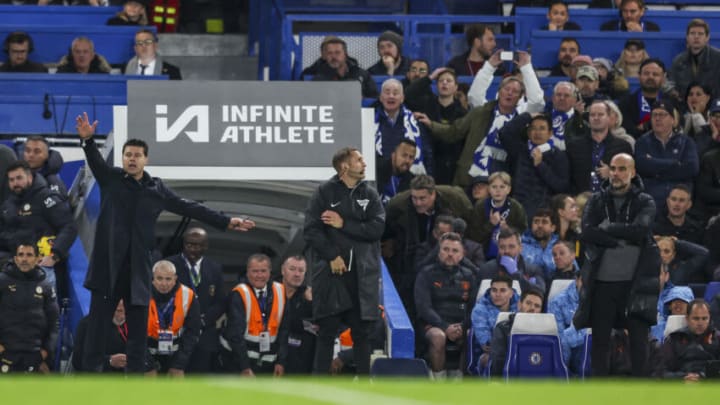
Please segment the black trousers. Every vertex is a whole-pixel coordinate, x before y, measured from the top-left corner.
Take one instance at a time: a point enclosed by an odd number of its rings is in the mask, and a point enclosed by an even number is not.
[[[122,271],[119,276],[113,294],[109,297],[97,291],[92,290],[85,349],[83,360],[83,368],[88,371],[102,372],[106,349],[106,342],[110,333],[111,322],[114,312],[120,299],[124,300],[128,332],[126,348],[127,361],[126,372],[133,373],[145,373],[146,366],[148,305],[131,305],[130,292],[130,271]],[[129,270],[129,265],[124,268]]]
[[[647,362],[649,325],[646,321],[632,317],[626,317],[625,313],[630,295],[632,281],[614,282],[596,281],[593,288],[591,306],[592,347],[591,352],[593,377],[599,377],[608,376],[610,369],[611,348],[610,341],[611,333],[613,328],[620,327],[627,329],[630,343],[630,353],[632,365],[632,375],[638,377],[645,376]]]
[[[357,271],[352,271],[342,275],[345,286],[351,297],[353,306],[351,309],[339,314],[322,318],[316,320],[319,328],[316,344],[313,368],[313,374],[328,374],[333,357],[334,342],[340,331],[341,324],[351,328],[351,335],[353,342],[353,355],[358,375],[368,375],[370,370],[370,346],[369,335],[373,329],[374,321],[361,320],[361,309],[359,301]]]
[[[42,363],[42,356],[40,351],[25,352],[23,351],[13,351],[7,350],[0,355],[0,373],[23,372],[38,372],[40,364]]]

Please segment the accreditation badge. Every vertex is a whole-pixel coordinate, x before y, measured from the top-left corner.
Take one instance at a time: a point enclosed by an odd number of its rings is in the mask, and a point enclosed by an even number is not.
[[[170,330],[160,330],[158,334],[158,353],[165,355],[172,354],[173,338],[173,332]]]
[[[270,350],[270,337],[269,332],[265,331],[266,332],[261,332],[259,335],[259,351],[262,353],[269,352]]]

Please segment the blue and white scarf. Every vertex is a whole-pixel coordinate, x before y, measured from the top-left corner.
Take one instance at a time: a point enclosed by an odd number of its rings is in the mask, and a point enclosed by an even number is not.
[[[402,119],[404,127],[404,137],[412,140],[417,144],[415,159],[409,171],[415,175],[426,174],[427,172],[424,163],[424,157],[422,153],[423,147],[423,141],[421,135],[419,126],[411,111],[403,105],[397,115],[396,120]],[[376,113],[374,122],[375,126],[375,145],[377,156],[383,156],[382,147],[382,132],[379,124],[381,116],[388,117],[381,107]]]
[[[494,161],[505,162],[507,154],[502,145],[498,136],[499,132],[504,126],[508,122],[517,115],[517,109],[509,114],[503,114],[495,107],[493,121],[487,135],[482,141],[475,151],[473,158],[473,163],[469,169],[468,174],[473,177],[480,176],[489,176]]]
[[[567,112],[561,112],[553,109],[552,114],[552,126],[553,134],[552,138],[554,142],[554,146],[561,150],[565,150],[565,125],[570,118],[574,115],[574,108]]]

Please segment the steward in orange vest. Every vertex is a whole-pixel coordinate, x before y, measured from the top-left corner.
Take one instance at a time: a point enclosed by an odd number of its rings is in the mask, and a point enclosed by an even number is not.
[[[262,254],[255,254],[248,259],[247,272],[248,283],[239,283],[230,294],[227,312],[227,324],[221,338],[221,344],[226,351],[224,355],[225,368],[231,371],[240,371],[243,375],[251,376],[257,373],[272,373],[277,376],[283,375],[287,354],[288,328],[283,320],[286,310],[286,298],[284,286],[280,283],[270,281],[270,259]]]
[[[152,297],[149,305],[148,326],[148,351],[151,356],[148,362],[148,369],[176,376],[182,376],[194,349],[199,340],[202,323],[199,306],[193,290],[177,282],[174,265],[170,261],[161,260],[153,267]]]

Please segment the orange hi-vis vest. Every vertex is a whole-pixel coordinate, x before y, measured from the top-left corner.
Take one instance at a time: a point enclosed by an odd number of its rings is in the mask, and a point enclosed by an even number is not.
[[[236,286],[233,291],[239,294],[243,301],[246,315],[246,326],[244,337],[247,343],[248,358],[256,360],[260,362],[274,362],[277,357],[277,347],[276,343],[278,331],[283,318],[286,301],[285,289],[282,283],[274,282],[271,284],[272,290],[272,306],[267,317],[267,325],[264,325],[259,303],[253,288],[247,284],[241,283]],[[260,333],[267,332],[269,336],[271,347],[270,352],[261,353],[259,349]]]
[[[150,22],[157,27],[158,32],[172,33],[177,31],[177,26],[179,19],[179,14],[180,4],[179,0],[154,0],[150,6],[151,16]]]
[[[194,292],[189,288],[181,284],[175,293],[174,302],[174,308],[171,327],[170,328],[173,334],[173,341],[172,350],[173,352],[178,350],[177,340],[182,333],[185,319],[194,298]],[[160,325],[157,305],[154,299],[151,298],[149,309],[147,333],[150,339],[159,340]],[[157,348],[149,347],[150,352],[157,352]]]

